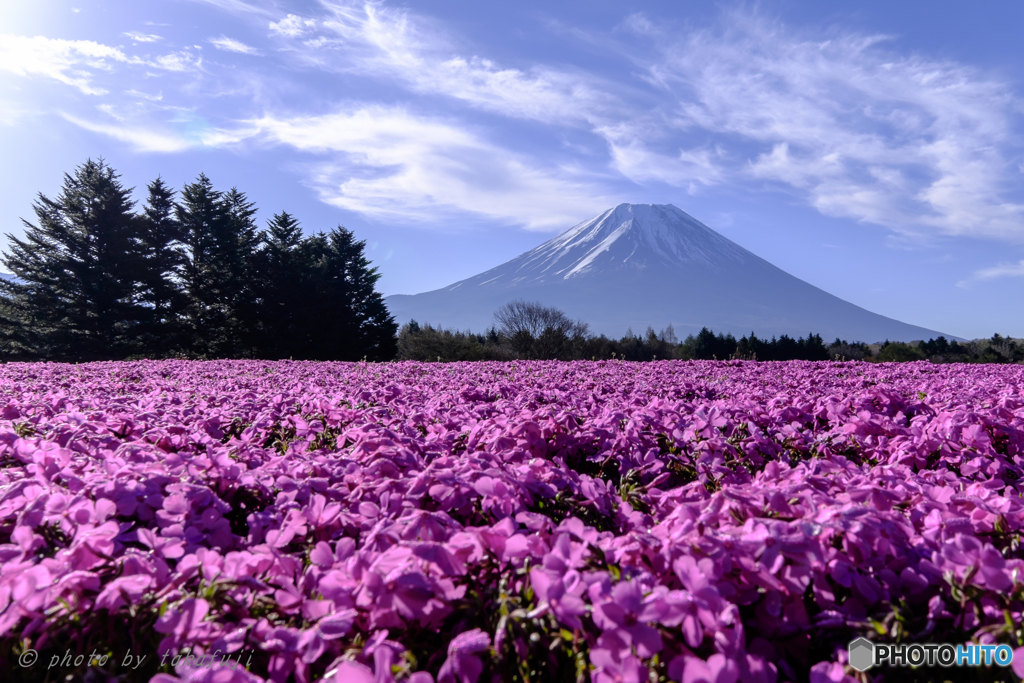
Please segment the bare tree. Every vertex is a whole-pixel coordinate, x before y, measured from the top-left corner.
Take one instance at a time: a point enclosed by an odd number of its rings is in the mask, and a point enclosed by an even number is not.
[[[499,332],[508,339],[516,352],[530,357],[547,358],[568,358],[576,356],[589,334],[589,326],[581,320],[573,321],[564,312],[552,307],[548,307],[536,302],[529,302],[517,299],[502,306],[494,313]]]

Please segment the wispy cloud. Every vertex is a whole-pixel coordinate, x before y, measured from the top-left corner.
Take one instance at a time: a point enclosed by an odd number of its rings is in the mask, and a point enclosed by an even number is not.
[[[219,50],[250,55],[256,55],[260,54],[259,50],[238,40],[229,37],[223,36],[212,38],[207,41]]]
[[[968,278],[957,283],[961,287],[967,288],[974,282],[990,280],[1008,277],[1024,277],[1024,258],[1015,264],[1001,264],[976,271]]]
[[[0,69],[22,76],[44,76],[74,87],[86,94],[95,95],[103,94],[107,91],[92,84],[92,75],[83,69],[109,69],[111,63],[132,61],[121,50],[91,41],[77,41],[8,35],[0,35]]]
[[[726,172],[720,158],[722,151],[718,148],[672,148],[662,151],[663,146],[657,138],[664,137],[650,129],[657,128],[656,122],[639,120],[598,127],[594,130],[606,140],[611,158],[611,165],[621,174],[638,184],[645,184],[654,181],[684,188],[691,194],[695,194],[702,187],[719,184],[726,179]]]
[[[24,76],[40,76],[56,80],[89,95],[105,95],[109,90],[94,83],[98,74],[112,71],[115,65],[143,66],[168,71],[187,71],[198,67],[202,63],[200,58],[186,51],[149,58],[126,55],[121,49],[90,41],[80,41],[8,35],[0,35],[0,70]]]
[[[195,70],[202,66],[202,58],[188,51],[182,51],[161,56],[143,63],[167,71],[182,72]]]
[[[320,21],[291,14],[270,28],[281,35],[305,39],[302,44],[309,48],[308,59],[328,69],[344,70],[364,76],[397,79],[415,92],[458,99],[475,108],[512,117],[566,125],[586,125],[602,118],[600,112],[622,107],[612,88],[587,71],[558,69],[537,65],[527,70],[506,67],[486,58],[459,53],[452,39],[446,38],[446,29],[427,17],[414,15],[408,10],[388,7],[379,2],[349,3],[324,1],[329,14]],[[338,38],[333,44],[342,46],[345,60],[325,59],[317,51],[329,37]],[[320,39],[309,40],[309,34],[315,25]]]
[[[285,18],[278,21],[269,23],[269,28],[272,33],[291,38],[303,36],[316,28],[317,23],[315,19],[308,19],[292,14],[288,14]]]
[[[1015,264],[1002,264],[978,271],[975,275],[976,278],[985,280],[1003,277],[1024,277],[1024,259]]]
[[[725,169],[737,182],[744,176],[774,182],[798,192],[821,213],[884,225],[897,231],[925,229],[949,235],[968,235],[1024,240],[1024,205],[1005,198],[1012,185],[1004,150],[1015,145],[1011,122],[1022,105],[1008,84],[957,63],[896,54],[886,36],[836,32],[831,35],[802,35],[761,16],[730,12],[722,29],[697,31],[682,39],[647,26],[659,48],[661,58],[647,65],[650,82],[674,99],[671,113],[680,132],[703,130],[730,141],[745,163]]]
[[[126,94],[133,96],[133,97],[151,102],[159,102],[163,100],[163,93],[158,93],[155,95],[141,92],[132,88],[131,90],[126,91]]]
[[[215,49],[244,54],[298,55],[305,63],[348,85],[387,85],[391,104],[363,105],[336,115],[315,116],[267,111],[264,100],[242,101],[237,94],[273,87],[264,72],[235,66],[230,79],[259,87],[229,88],[227,76],[204,71],[204,87],[226,102],[226,92],[238,100],[230,117],[246,123],[205,132],[204,144],[268,141],[323,155],[312,181],[327,201],[372,214],[437,216],[446,211],[465,211],[495,218],[513,214],[494,192],[481,194],[500,207],[489,212],[458,169],[470,169],[522,202],[532,187],[546,206],[549,186],[564,189],[573,207],[614,193],[609,188],[626,180],[643,187],[667,184],[693,194],[720,188],[783,192],[826,215],[888,227],[894,245],[909,247],[938,235],[987,237],[1011,242],[1024,240],[1024,200],[1019,189],[1022,149],[1016,131],[1024,104],[1009,82],[962,64],[900,52],[898,39],[843,30],[796,30],[752,12],[726,10],[715,27],[679,31],[637,13],[610,32],[588,37],[633,70],[582,68],[531,61],[504,64],[479,51],[436,19],[380,2],[322,0],[306,13],[284,13],[270,5],[240,0],[200,0],[264,27],[271,42],[250,45],[224,35],[207,40]],[[168,72],[202,69],[197,50],[140,58],[94,42],[0,37],[0,69],[55,78],[91,95],[106,92],[96,74],[122,63],[142,64]],[[558,159],[508,153],[504,118],[525,121],[555,141],[571,137],[575,148],[555,142]],[[360,126],[379,151],[323,127],[328,123]],[[394,127],[364,125],[362,116],[369,111],[383,112]],[[317,147],[300,132],[315,129],[334,142]],[[588,155],[588,177],[573,166],[575,153]],[[422,145],[398,129],[432,134]],[[464,134],[448,147],[441,143],[453,131]],[[544,219],[524,216],[525,224],[541,228]],[[146,149],[178,149],[167,140]],[[495,154],[490,172],[480,159]],[[574,29],[575,40],[589,39],[581,29]],[[173,104],[174,89],[160,85]],[[3,40],[36,41],[5,46]],[[147,35],[127,33],[137,43]],[[267,45],[289,47],[279,54]],[[394,86],[406,91],[394,99]]]
[[[160,152],[164,153],[184,151],[193,145],[186,139],[173,133],[156,131],[149,127],[138,127],[120,123],[116,125],[104,124],[86,120],[66,113],[62,113],[63,118],[83,129],[102,134],[131,145],[136,151],[147,152]]]
[[[122,34],[137,43],[150,43],[162,40],[161,36],[154,34],[144,34],[137,32],[126,32]]]
[[[272,16],[273,12],[256,4],[250,3],[243,0],[192,0],[195,2],[202,4],[210,5],[231,14],[242,15],[251,15]]]
[[[246,127],[207,137],[207,143],[224,145],[255,139],[323,156],[324,160],[313,165],[312,182],[325,202],[375,217],[396,218],[414,222],[437,220],[446,215],[472,214],[541,231],[564,227],[616,201],[585,183],[568,177],[559,169],[548,169],[479,138],[455,122],[419,117],[399,107],[361,106],[324,116],[283,118],[268,116],[249,122]]]

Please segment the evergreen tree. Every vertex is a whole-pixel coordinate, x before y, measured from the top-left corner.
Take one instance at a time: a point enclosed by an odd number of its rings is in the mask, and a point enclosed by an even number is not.
[[[179,281],[180,272],[185,262],[185,253],[181,245],[182,235],[181,226],[175,215],[174,192],[159,177],[147,186],[148,196],[143,212],[139,215],[141,243],[145,267],[143,301],[153,308],[151,324],[145,332],[144,347],[149,356],[156,357],[166,357],[170,352],[186,347],[186,340],[182,338],[180,318],[185,309],[187,301]]]
[[[801,340],[803,347],[802,359],[814,361],[829,360],[829,355],[828,348],[824,345],[823,340],[819,334],[809,333],[806,340]]]
[[[737,352],[737,342],[732,334],[715,334],[704,326],[693,340],[688,339],[684,344],[692,344],[692,358],[705,360],[714,359],[723,360],[731,358]]]
[[[305,241],[308,262],[317,279],[316,286],[306,294],[309,300],[309,317],[306,324],[310,332],[306,346],[296,357],[312,359],[360,360],[364,357],[377,361],[391,360],[397,352],[396,340],[397,326],[374,286],[381,276],[364,255],[365,241],[356,241],[352,232],[340,226],[327,234],[321,233]]]
[[[311,297],[307,295],[317,287],[315,267],[312,262],[312,249],[304,242],[300,225],[289,213],[283,212],[274,216],[261,236],[262,248],[257,252],[255,269],[259,274],[257,304],[258,356],[269,359],[279,359],[305,355],[311,343],[310,319],[314,314]]]
[[[123,187],[116,172],[102,160],[89,160],[77,168],[73,175],[65,174],[62,190],[55,200],[40,194],[33,206],[38,226],[25,221],[24,240],[7,234],[12,247],[1,261],[20,281],[0,281],[3,299],[1,324],[8,352],[25,357],[42,357],[55,360],[78,361],[123,358],[140,351],[139,332],[149,324],[153,312],[141,299],[146,288],[144,254],[129,189]]]
[[[229,318],[224,296],[226,274],[220,261],[218,236],[222,231],[226,216],[220,193],[214,189],[211,181],[203,173],[195,182],[183,186],[180,203],[176,207],[176,217],[180,225],[186,256],[181,269],[182,284],[188,300],[185,311],[185,332],[190,337],[187,349],[193,355],[204,356],[212,353],[221,345],[219,331],[227,327]]]
[[[256,210],[243,194],[234,188],[225,194],[215,190],[210,179],[201,173],[195,182],[185,185],[181,193],[181,201],[176,208],[176,217],[180,224],[185,257],[181,272],[181,281],[188,300],[185,309],[185,329],[190,338],[189,350],[192,355],[210,358],[231,358],[251,355],[256,317],[256,276],[253,268],[255,247],[259,238],[253,217]]]
[[[254,203],[249,201],[244,193],[233,187],[223,196],[227,217],[227,232],[224,237],[225,260],[231,276],[229,288],[231,301],[233,335],[233,345],[225,351],[233,357],[251,357],[255,355],[259,322],[258,300],[261,277],[257,270],[257,254],[261,241],[262,234],[255,221],[256,208]]]

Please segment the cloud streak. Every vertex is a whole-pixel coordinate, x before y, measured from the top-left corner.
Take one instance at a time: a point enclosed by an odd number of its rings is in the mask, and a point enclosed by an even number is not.
[[[92,84],[91,76],[83,68],[107,70],[116,62],[126,63],[132,60],[120,50],[92,41],[51,39],[39,36],[31,37],[8,35],[0,35],[0,69],[21,76],[43,76],[71,86],[88,95],[102,95],[107,91]]]
[[[960,288],[968,288],[973,282],[985,281],[1010,277],[1024,277],[1024,258],[1015,264],[1008,264],[1004,263],[977,271],[972,274],[970,278],[961,281],[957,283]]]
[[[337,69],[381,79],[396,79],[414,92],[459,100],[476,109],[511,117],[553,124],[579,126],[604,121],[603,112],[622,108],[612,85],[584,70],[571,71],[536,65],[527,70],[504,67],[487,58],[458,54],[454,39],[447,38],[445,28],[425,17],[415,15],[407,10],[388,7],[379,2],[349,3],[323,2],[330,13],[320,20],[290,15],[279,22],[268,24],[271,31],[282,36],[305,39],[308,59],[328,69]],[[324,59],[317,50],[332,37],[346,59]],[[308,40],[314,30],[320,40]]]
[[[270,28],[280,36],[305,41],[311,61],[326,69],[346,69],[381,80],[398,80],[411,92],[456,99],[477,110],[551,125],[587,129],[606,144],[611,168],[639,185],[663,183],[695,193],[716,185],[748,186],[756,181],[797,196],[822,214],[885,226],[906,239],[920,241],[930,234],[966,235],[1014,241],[1024,240],[1024,205],[1012,197],[1011,160],[1002,150],[1019,145],[1011,131],[1021,104],[1009,85],[956,63],[896,54],[889,37],[837,31],[830,35],[805,35],[751,13],[726,12],[719,27],[686,33],[666,29],[638,14],[623,23],[635,40],[616,48],[622,55],[650,54],[646,60],[633,59],[643,67],[643,95],[638,82],[612,83],[591,73],[537,64],[526,69],[506,67],[483,57],[458,53],[457,42],[427,18],[377,3],[325,3],[330,15],[316,19],[290,15]],[[343,58],[333,59],[317,50],[311,36],[340,38]],[[639,41],[653,50],[635,50]]]
[[[472,214],[504,223],[524,225],[528,229],[545,230],[563,228],[617,200],[580,181],[568,177],[559,169],[548,169],[486,141],[453,122],[414,115],[402,108],[363,105],[323,116],[283,118],[268,116],[248,122],[246,127],[207,138],[207,144],[228,145],[250,140],[290,147],[322,157],[313,166],[312,183],[326,203],[375,217],[415,222],[436,221],[439,217]]]
[[[153,34],[144,34],[137,32],[126,32],[122,34],[137,43],[150,43],[162,40],[161,36]]]
[[[140,66],[154,68],[165,71],[187,71],[197,68],[201,63],[201,59],[186,51],[166,54],[150,59],[127,55],[120,49],[92,41],[53,39],[39,36],[31,37],[0,34],[0,70],[27,77],[42,77],[55,80],[77,89],[84,94],[96,96],[108,94],[108,90],[94,83],[97,75],[112,72],[115,66]]]
[[[257,48],[250,46],[238,40],[223,35],[216,38],[212,38],[207,41],[219,50],[249,55],[257,55],[261,53]]]
[[[156,131],[151,126],[137,127],[120,123],[116,125],[104,124],[86,120],[63,112],[62,117],[81,128],[110,137],[128,144],[138,151],[166,153],[181,152],[193,146],[188,140],[172,133]]]
[[[456,210],[506,222],[513,202],[527,206],[522,223],[532,228],[565,226],[563,217],[599,197],[619,196],[622,187],[702,193],[768,190],[794,197],[823,215],[886,227],[901,245],[918,245],[937,236],[966,236],[1024,243],[1024,197],[1019,189],[1022,148],[1017,132],[1024,103],[1009,83],[958,63],[899,53],[895,38],[834,29],[826,33],[795,30],[756,13],[725,11],[716,26],[683,32],[636,14],[603,36],[574,29],[573,40],[587,40],[631,69],[607,70],[532,62],[509,65],[473,52],[439,20],[379,2],[324,0],[309,14],[286,13],[242,0],[197,0],[224,10],[265,31],[267,42],[250,45],[224,34],[207,40],[219,51],[262,56],[260,70],[235,63],[230,71],[204,68],[203,93],[215,98],[221,127],[183,143],[158,125],[151,137],[144,134],[145,111],[118,130],[89,123],[91,129],[149,151],[174,151],[197,145],[273,143],[321,156],[309,179],[327,202],[369,214],[434,220]],[[112,85],[98,76],[118,68],[140,65],[165,72],[198,70],[203,62],[190,50],[143,58],[95,42],[0,36],[0,70],[57,80],[90,95],[105,95]],[[281,73],[266,76],[267,68],[295,68],[313,69],[325,89],[316,93],[320,114],[281,110]],[[537,191],[538,206],[549,206],[550,186],[566,191],[566,209],[546,223],[526,197]],[[549,139],[553,145],[510,154],[509,138],[531,125],[531,141]],[[198,83],[160,86],[168,107],[199,91]],[[325,127],[328,123],[357,126],[378,149]],[[468,190],[474,175],[491,188],[478,195]],[[363,114],[374,110],[389,124],[367,125]],[[321,97],[336,83],[346,101]],[[319,145],[301,132],[314,129],[325,138]],[[136,43],[157,37],[127,32]],[[515,201],[503,202],[498,188],[506,188]]]
[[[1024,259],[1016,264],[1002,264],[978,271],[975,275],[976,278],[984,280],[1006,277],[1024,277]]]
[[[269,28],[272,34],[276,34],[290,38],[296,38],[304,35],[315,29],[317,25],[316,19],[306,19],[294,14],[287,14],[284,18],[276,22],[269,22]]]
[[[899,232],[932,232],[1024,241],[1024,205],[1008,198],[1014,182],[1006,176],[1010,161],[1002,150],[1020,146],[1011,131],[1022,104],[1009,85],[952,62],[895,54],[886,36],[845,33],[805,36],[758,16],[730,12],[724,29],[698,31],[683,41],[648,27],[660,50],[660,60],[647,66],[649,79],[673,99],[669,113],[677,118],[673,126],[682,132],[703,130],[726,142],[746,162],[719,170],[739,182],[743,177],[775,183],[798,194],[822,214],[883,225]]]

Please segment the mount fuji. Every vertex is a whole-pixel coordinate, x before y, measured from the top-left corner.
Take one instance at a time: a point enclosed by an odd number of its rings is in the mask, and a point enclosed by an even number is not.
[[[879,315],[838,298],[787,273],[732,242],[673,205],[622,204],[576,226],[532,250],[494,268],[441,289],[414,295],[391,295],[385,302],[399,325],[411,320],[449,328],[482,332],[494,325],[493,311],[505,303],[518,298],[555,307],[589,324],[592,332],[618,338],[630,328],[640,334],[649,326],[659,329],[671,324],[679,337],[707,328],[739,337],[754,331],[761,339],[784,334],[796,337],[818,332],[827,342],[835,338],[863,342],[924,340],[943,334]]]

